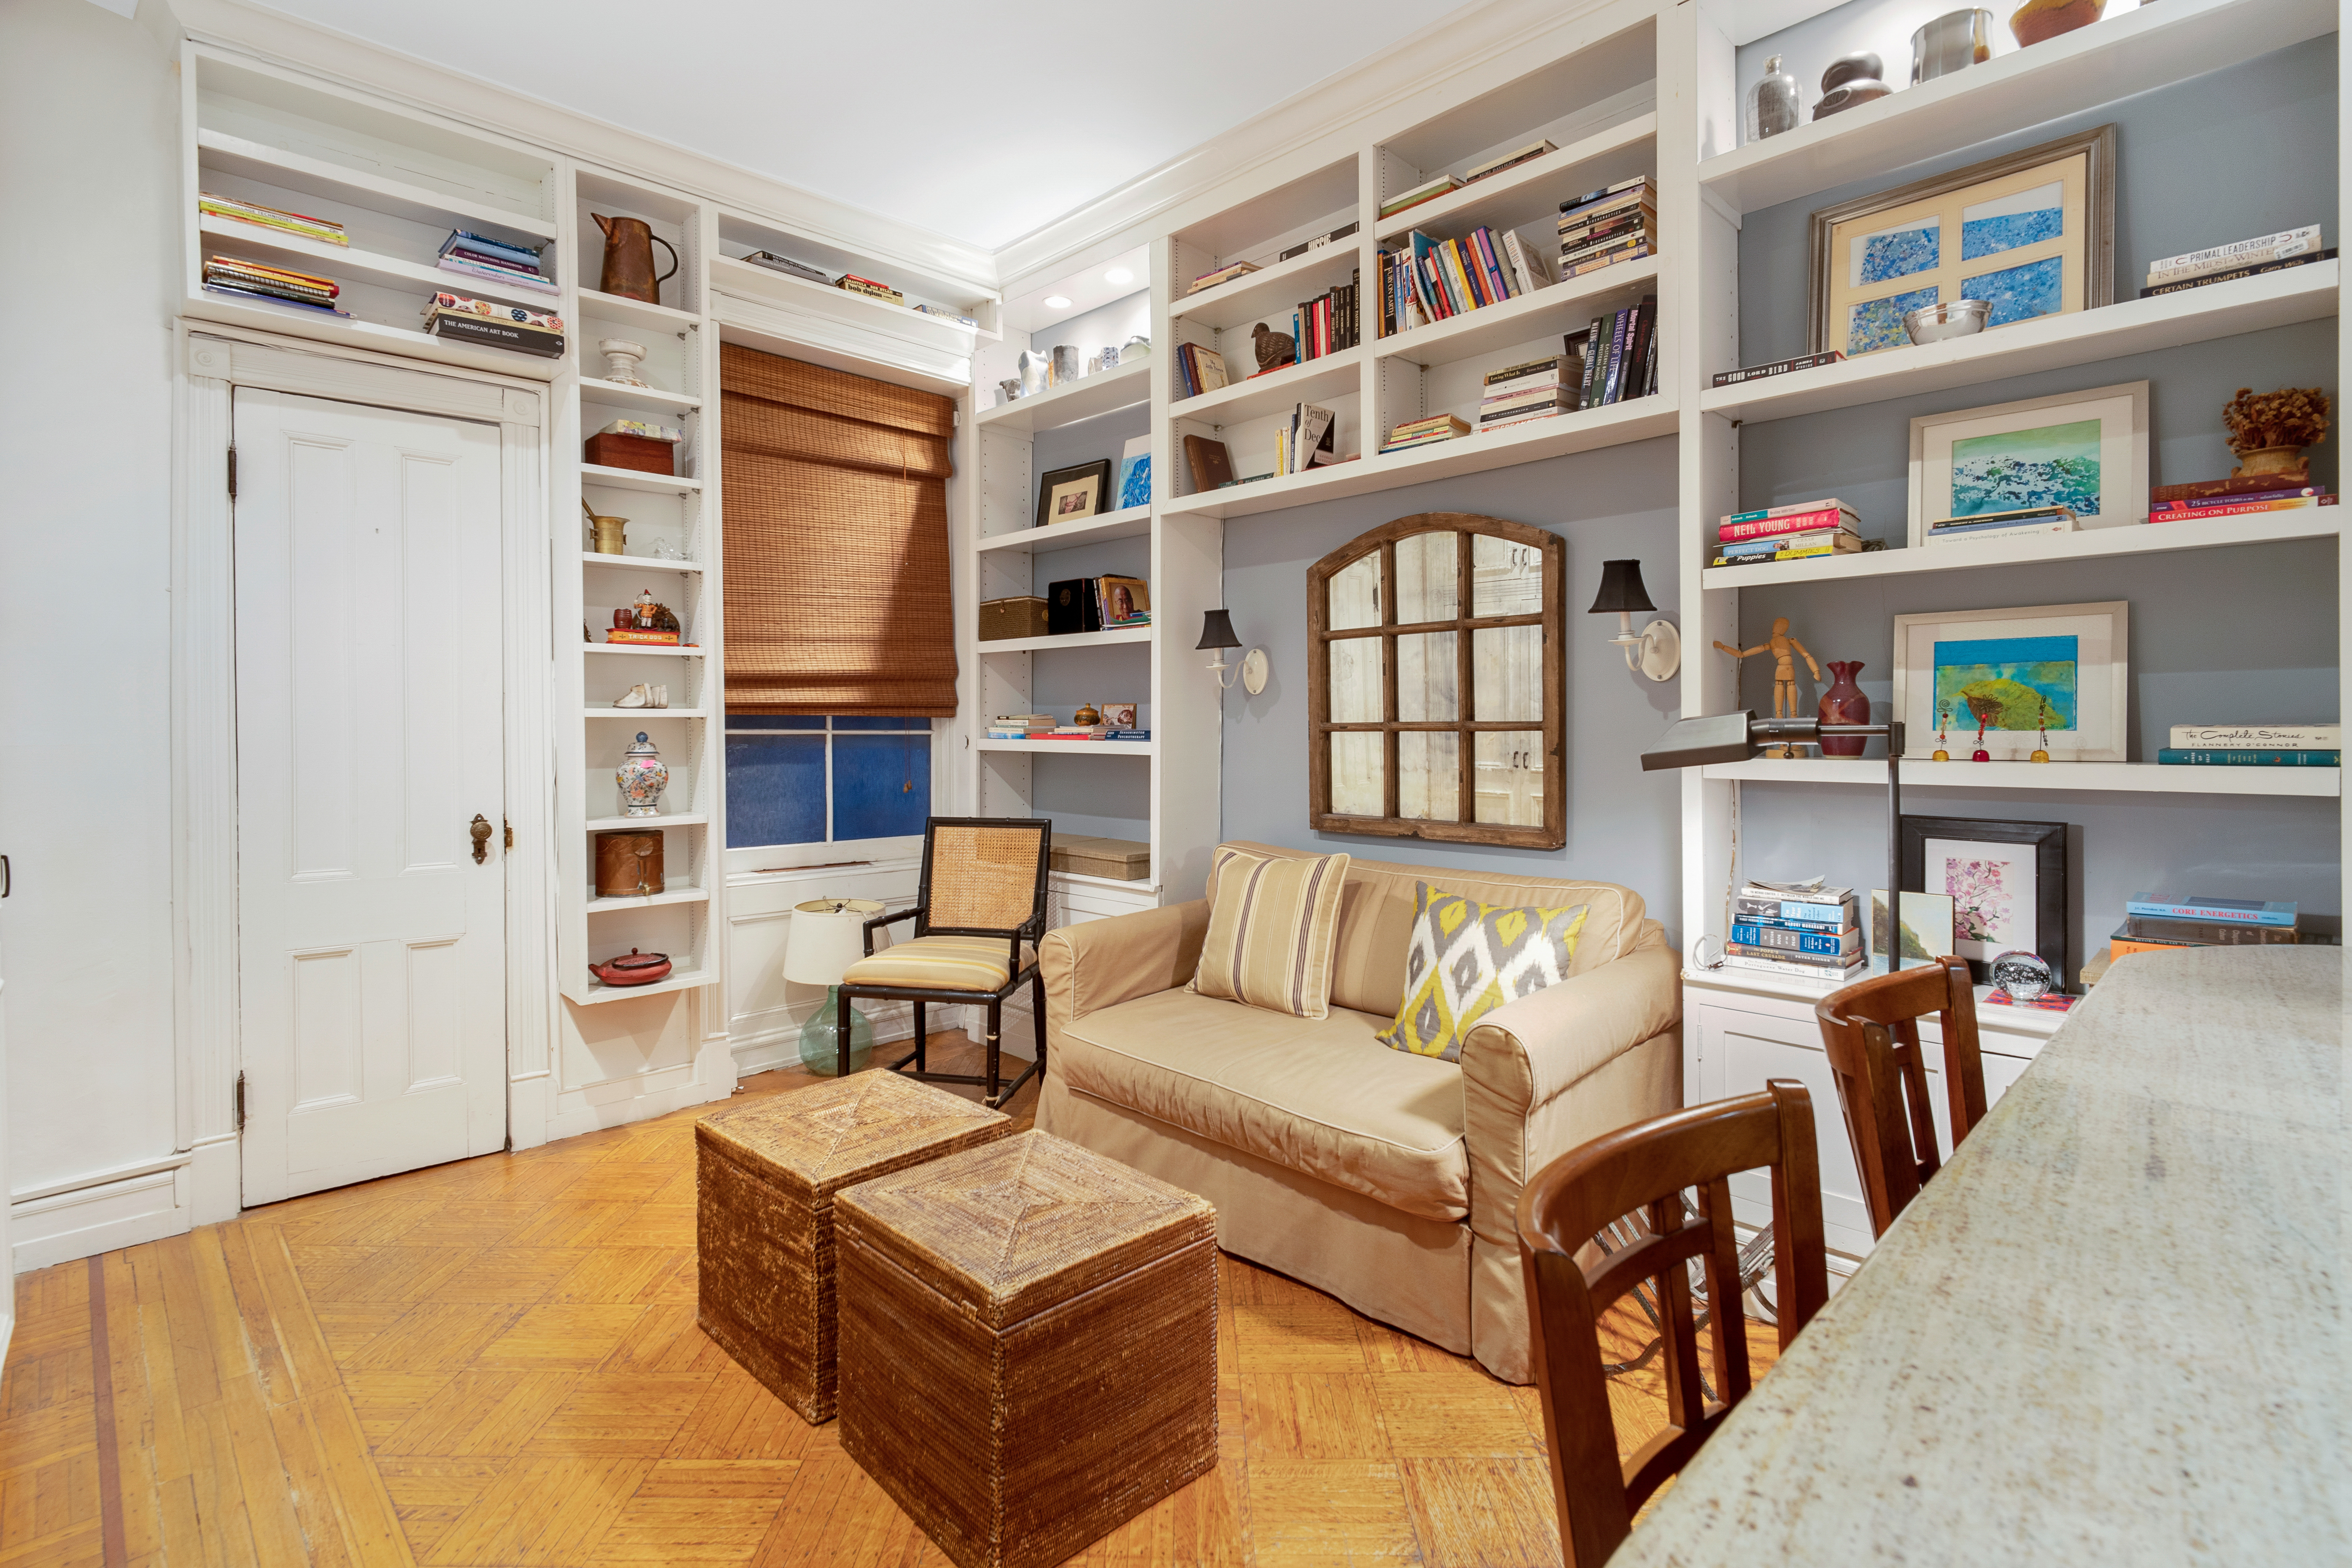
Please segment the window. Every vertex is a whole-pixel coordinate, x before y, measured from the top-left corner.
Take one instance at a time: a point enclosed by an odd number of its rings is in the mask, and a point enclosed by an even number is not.
[[[887,716],[792,716],[730,714],[726,721],[727,839],[730,849],[920,837],[930,809],[931,736],[929,718]]]
[[[1563,670],[1564,546],[1559,536],[1531,526],[1474,514],[1426,512],[1384,524],[1326,556],[1309,573],[1310,824],[1319,830],[1549,848],[1564,847]]]

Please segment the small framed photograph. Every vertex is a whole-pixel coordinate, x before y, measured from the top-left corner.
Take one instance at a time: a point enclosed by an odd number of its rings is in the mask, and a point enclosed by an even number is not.
[[[2141,522],[2149,513],[2149,382],[2140,381],[1915,418],[1910,423],[1908,542],[1915,548],[1926,544],[1930,525],[1948,519],[2060,504],[2074,511],[2078,527],[2094,528]]]
[[[1892,693],[1895,716],[1906,725],[1905,756],[1920,760],[1943,748],[1958,760],[1971,760],[1980,748],[1989,761],[2031,762],[2038,750],[2051,762],[2126,762],[2128,683],[2128,602],[2114,602],[1896,616],[1894,626]]]
[[[1114,729],[1133,729],[1137,727],[1138,705],[1131,702],[1105,702],[1099,708],[1104,724]]]
[[[1111,461],[1107,458],[1046,472],[1039,481],[1034,526],[1043,527],[1090,518],[1104,510],[1111,476]]]
[[[1102,609],[1102,621],[1105,627],[1150,624],[1150,619],[1148,586],[1143,579],[1129,576],[1106,575],[1097,581],[1097,592]]]
[[[1953,953],[1967,959],[1977,983],[1989,984],[1989,963],[2003,952],[2018,949],[2036,953],[2050,964],[2062,990],[2071,988],[2073,975],[2068,879],[2068,824],[2061,822],[2011,822],[1904,816],[1900,820],[1899,866],[1906,903],[1916,891],[1949,897],[1953,905]]]
[[[1811,352],[1842,351],[1851,358],[1911,343],[1902,318],[1915,309],[1969,299],[1989,301],[1988,331],[2018,321],[2105,306],[2113,301],[2116,127],[2107,125],[1816,211],[1811,216]]]

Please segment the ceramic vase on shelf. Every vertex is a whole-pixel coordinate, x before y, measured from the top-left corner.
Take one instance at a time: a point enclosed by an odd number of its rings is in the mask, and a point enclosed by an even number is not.
[[[1051,352],[1051,371],[1053,385],[1063,385],[1076,382],[1083,374],[1080,351],[1074,345],[1055,345]]]
[[[2020,47],[2029,47],[2097,22],[2104,12],[2105,0],[2028,0],[2009,19],[2009,27]]]
[[[1801,121],[1800,91],[1796,79],[1782,69],[1782,57],[1776,55],[1767,59],[1764,77],[1750,88],[1745,102],[1745,139],[1750,142],[1796,129]]]
[[[645,345],[632,341],[616,338],[605,338],[599,341],[598,348],[607,360],[606,380],[615,384],[651,388],[651,384],[639,375],[638,367],[647,352]]]
[[[658,798],[668,782],[669,773],[647,733],[640,731],[616,770],[615,779],[625,806],[622,815],[632,818],[658,816]]]
[[[1827,661],[1833,681],[1820,699],[1816,716],[1822,724],[1869,724],[1872,705],[1857,685],[1854,679],[1864,661]],[[1860,757],[1868,744],[1864,736],[1823,737],[1819,743],[1823,757]]]
[[[1050,356],[1034,350],[1024,350],[1018,357],[1017,368],[1022,396],[1033,396],[1045,393],[1051,384],[1052,362]]]

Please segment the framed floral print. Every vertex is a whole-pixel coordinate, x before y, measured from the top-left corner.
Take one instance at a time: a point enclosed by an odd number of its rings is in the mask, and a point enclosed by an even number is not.
[[[1986,984],[1990,962],[2003,952],[2019,950],[2035,952],[2050,964],[2062,990],[2073,989],[2068,880],[2069,825],[2062,822],[2008,822],[1904,816],[1900,818],[1899,868],[1906,898],[1917,892],[1950,897],[1953,909],[1952,952],[1969,961],[1974,979]]]
[[[2113,220],[2116,128],[2107,125],[1896,188],[1818,210],[1811,215],[1811,351],[1842,351],[1850,358],[1910,343],[1901,319],[1913,309],[1969,298],[1991,301],[1988,331],[2011,323],[2108,305],[2113,300]]]

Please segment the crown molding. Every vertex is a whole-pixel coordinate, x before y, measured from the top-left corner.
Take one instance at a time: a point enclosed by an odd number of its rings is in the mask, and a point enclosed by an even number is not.
[[[184,34],[199,41],[305,70],[360,92],[530,143],[553,155],[687,191],[816,240],[992,290],[998,276],[994,256],[981,247],[868,212],[847,203],[343,33],[238,0],[169,0]]]
[[[1588,0],[1563,7],[1554,0],[1475,0],[1443,18],[998,250],[994,258],[1003,290],[1010,296],[1094,258],[1117,252],[1358,152],[1363,144],[1418,123],[1448,105],[1517,78],[1561,55],[1674,9],[1679,0]]]

